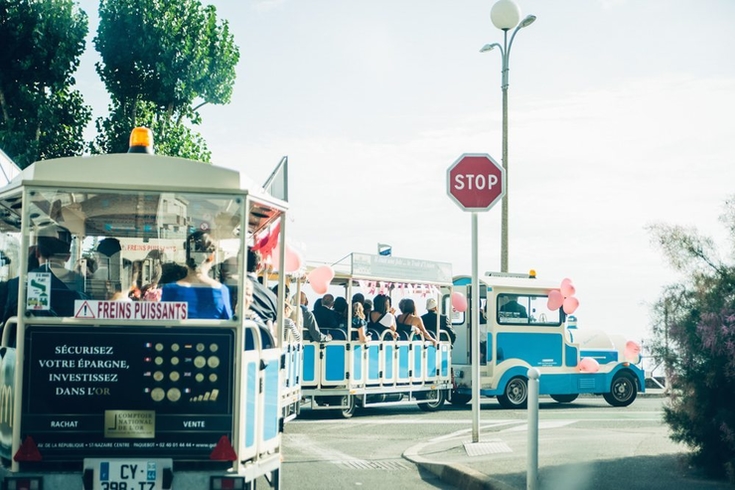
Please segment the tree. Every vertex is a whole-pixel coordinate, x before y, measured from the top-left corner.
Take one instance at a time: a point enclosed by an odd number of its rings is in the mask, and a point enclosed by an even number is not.
[[[39,159],[78,155],[84,150],[83,131],[91,118],[91,109],[84,104],[81,94],[72,88],[75,82],[73,75],[79,64],[79,58],[85,47],[85,37],[88,31],[88,20],[86,14],[77,8],[72,0],[0,0],[0,102],[0,146],[22,169]]]
[[[210,155],[202,138],[184,123],[198,125],[201,119],[198,110],[205,103],[224,104],[230,101],[235,78],[235,67],[239,59],[239,52],[226,21],[218,22],[214,6],[203,7],[198,0],[102,0],[100,4],[100,23],[94,43],[103,60],[97,64],[97,71],[111,96],[110,115],[106,118],[96,120],[98,135],[93,146],[93,153],[124,152],[128,145],[127,137],[131,128],[138,125],[147,125],[154,133],[158,153],[209,161]]]
[[[672,430],[672,439],[686,444],[693,449],[692,462],[714,476],[727,476],[735,482],[735,370],[735,267],[720,260],[713,242],[710,238],[700,236],[695,230],[675,226],[657,225],[650,228],[654,238],[674,268],[684,274],[683,283],[666,286],[654,309],[656,321],[652,349],[654,356],[663,360],[673,388],[670,401],[664,409],[664,419]],[[730,198],[721,219],[735,239],[735,201]]]

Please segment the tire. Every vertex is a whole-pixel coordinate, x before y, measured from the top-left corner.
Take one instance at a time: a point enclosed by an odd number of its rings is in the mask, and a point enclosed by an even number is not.
[[[463,406],[471,401],[471,395],[461,394],[456,392],[452,392],[450,403],[454,406]]]
[[[528,399],[528,383],[526,378],[518,375],[510,380],[505,387],[503,394],[497,397],[498,401],[503,408],[508,409],[521,409],[526,408]]]
[[[551,398],[556,401],[560,403],[569,403],[577,399],[578,398],[578,394],[561,394],[559,395],[550,395]]]
[[[342,398],[342,402],[346,407],[339,409],[340,414],[343,418],[347,419],[351,418],[354,414],[356,410],[356,398],[352,395],[347,395]]]
[[[446,399],[446,394],[444,390],[433,390],[425,392],[425,400],[428,400],[424,403],[419,403],[418,406],[422,411],[429,412],[433,412],[439,410],[443,405]]]
[[[611,392],[602,394],[607,403],[615,407],[624,407],[630,405],[636,398],[638,389],[635,380],[630,374],[624,373],[618,373],[613,379],[611,386]]]

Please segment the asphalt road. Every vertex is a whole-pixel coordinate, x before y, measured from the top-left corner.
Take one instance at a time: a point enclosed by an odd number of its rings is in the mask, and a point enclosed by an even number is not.
[[[464,433],[471,438],[472,414],[470,405],[456,407],[446,404],[441,412],[425,413],[414,406],[374,408],[360,411],[351,419],[342,419],[338,415],[320,411],[303,410],[300,416],[287,424],[283,436],[282,486],[287,489],[360,488],[372,489],[401,488],[423,489],[436,488],[450,489],[455,487],[404,458],[404,452],[425,442]],[[628,408],[612,408],[599,397],[583,397],[570,404],[561,404],[542,396],[539,420],[542,438],[565,444],[566,450],[550,456],[552,464],[562,465],[577,457],[589,459],[602,434],[622,445],[629,444],[635,434],[658,432],[663,443],[660,448],[646,448],[646,454],[659,452],[666,457],[679,457],[687,449],[666,439],[667,428],[662,421],[662,404],[665,398],[641,397]],[[525,437],[527,412],[502,409],[494,399],[483,402],[480,419],[484,437],[496,431],[502,437]],[[508,463],[524,469],[526,453],[520,450]],[[568,445],[567,436],[574,433],[574,442]],[[720,482],[713,482],[708,488],[720,488]],[[632,435],[629,439],[619,437],[622,432]],[[610,456],[603,451],[599,451],[601,459]],[[636,452],[637,448],[626,447],[626,451]],[[589,432],[589,440],[584,439]]]

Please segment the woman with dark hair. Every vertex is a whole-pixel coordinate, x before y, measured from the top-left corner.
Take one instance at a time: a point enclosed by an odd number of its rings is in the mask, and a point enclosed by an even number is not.
[[[213,319],[231,319],[232,313],[229,290],[226,286],[212,278],[209,274],[214,262],[216,246],[208,233],[201,231],[196,231],[187,237],[186,246],[186,259],[187,273],[185,277],[173,283],[164,284],[161,295],[161,301],[175,301],[186,302],[188,305],[187,318]]]
[[[390,331],[394,339],[397,339],[398,335],[396,329],[396,323],[395,318],[391,310],[390,298],[386,295],[380,294],[373,299],[373,309],[368,320],[368,329],[376,331],[382,339],[385,331]]]
[[[421,318],[416,313],[416,308],[414,300],[409,298],[404,298],[399,303],[399,309],[401,310],[401,314],[396,318],[397,328],[398,332],[406,332],[409,339],[413,333],[420,335],[423,339],[431,342],[435,345],[439,344],[426,329]]]
[[[337,297],[334,302],[333,309],[334,313],[337,318],[337,327],[347,332],[348,307],[348,303],[344,297]]]

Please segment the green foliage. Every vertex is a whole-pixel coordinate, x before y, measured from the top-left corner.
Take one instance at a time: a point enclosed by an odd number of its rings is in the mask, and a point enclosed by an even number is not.
[[[92,147],[93,152],[125,151],[129,132],[134,126],[149,125],[154,132],[157,153],[209,160],[209,152],[201,137],[184,124],[196,125],[201,120],[197,109],[207,103],[224,104],[230,101],[235,78],[235,67],[239,59],[239,52],[226,20],[218,24],[215,7],[204,7],[196,0],[161,1],[157,0],[101,0],[100,5],[100,24],[94,43],[103,60],[97,64],[97,71],[113,99],[109,116],[96,122],[99,133]]]
[[[95,122],[98,135],[94,143],[99,153],[125,153],[129,145],[129,136],[132,128],[138,126],[148,127],[152,131],[154,138],[154,149],[157,154],[181,157],[206,162],[210,161],[211,155],[203,138],[183,124],[176,124],[169,118],[158,113],[153,103],[147,102],[138,102],[134,120],[130,115],[130,111],[123,110],[118,104],[112,104],[109,108],[110,116],[106,118],[100,118]]]
[[[672,439],[686,444],[693,449],[692,461],[713,475],[726,476],[735,482],[735,367],[735,268],[718,260],[712,239],[698,236],[695,231],[673,226],[651,226],[652,235],[673,267],[684,274],[685,280],[681,283],[668,286],[655,306],[656,319],[652,349],[654,356],[663,361],[671,382],[672,394],[669,404],[664,408],[665,420],[672,430]],[[730,200],[721,219],[731,232],[735,229],[735,204]]]
[[[85,105],[79,92],[71,89],[74,83],[73,74],[79,63],[79,58],[84,49],[88,25],[86,14],[75,7],[73,0],[0,0],[0,123],[0,146],[22,169],[39,159],[78,155],[84,150],[83,130],[91,117],[91,109]]]

